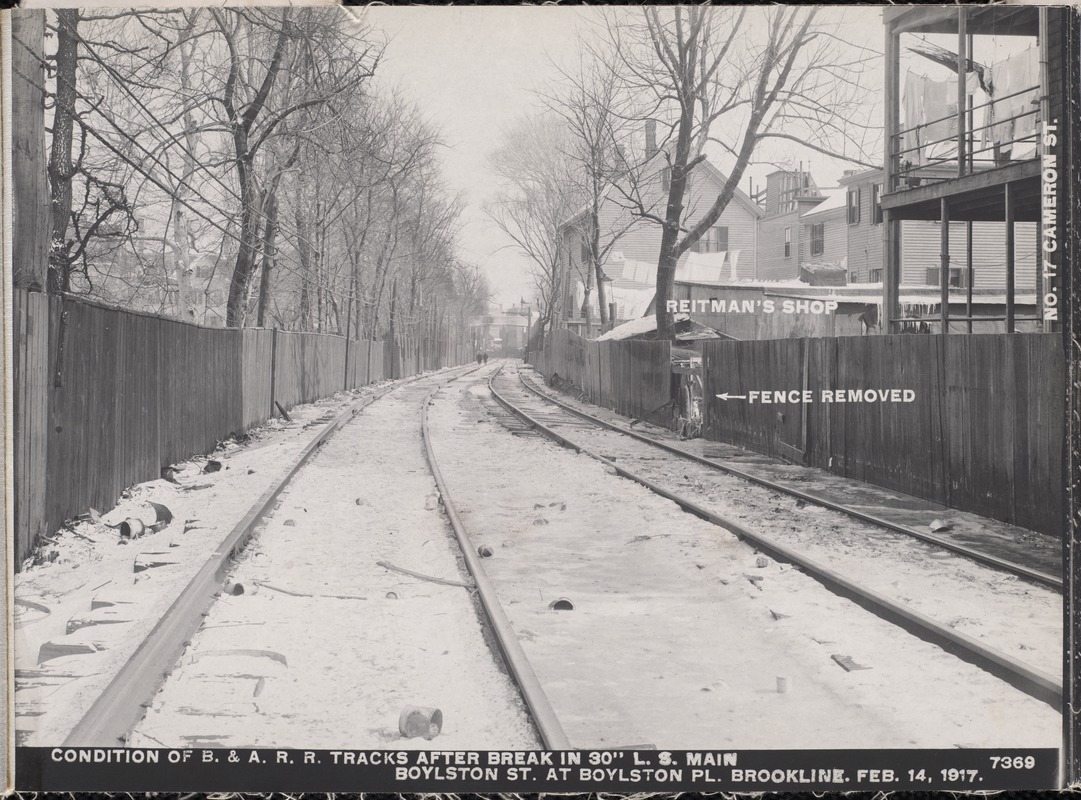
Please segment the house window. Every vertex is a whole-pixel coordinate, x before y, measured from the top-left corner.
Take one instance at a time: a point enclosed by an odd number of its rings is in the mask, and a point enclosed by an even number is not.
[[[671,166],[665,166],[661,172],[661,185],[662,191],[669,192],[671,185]]]
[[[883,268],[875,268],[869,270],[868,282],[875,283],[882,282],[883,276]]]
[[[860,188],[850,189],[847,194],[847,222],[851,225],[860,223]]]
[[[791,256],[791,228],[787,226],[784,230],[784,257],[787,258]]]
[[[874,184],[872,188],[872,220],[873,224],[881,224],[883,220],[883,215],[881,205],[881,194],[882,184]]]
[[[589,239],[583,235],[580,242],[580,257],[582,265],[589,265],[591,262],[591,245]]]
[[[967,282],[966,283],[967,273],[963,268],[958,267],[956,268],[950,268],[949,279],[949,286],[957,288],[966,288]],[[927,268],[926,281],[928,286],[940,286],[940,268]]]
[[[821,256],[824,251],[824,223],[810,225],[810,248],[812,256]]]
[[[728,226],[716,226],[708,229],[692,246],[692,251],[700,253],[707,253],[726,252],[728,249]]]

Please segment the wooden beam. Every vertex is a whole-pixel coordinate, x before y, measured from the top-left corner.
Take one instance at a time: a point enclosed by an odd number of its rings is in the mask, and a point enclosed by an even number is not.
[[[968,37],[967,32],[967,10],[964,5],[957,5],[958,20],[957,89],[958,94],[957,111],[957,145],[958,177],[964,177],[966,164],[967,112],[966,104],[967,96]]]
[[[978,192],[1001,185],[1040,177],[1040,162],[1036,158],[999,168],[986,170],[965,176],[915,188],[884,194],[881,199],[883,209],[900,209],[906,206],[927,202],[935,201],[944,196],[954,196],[971,192]]]
[[[941,197],[940,202],[940,301],[941,305],[940,316],[943,334],[949,334],[949,272],[950,264],[949,241],[949,205],[946,197]]]
[[[895,187],[897,166],[893,150],[893,139],[899,129],[899,36],[887,23],[885,34],[885,87],[886,93],[884,113],[885,136],[884,173],[883,191],[879,196],[892,191]],[[900,223],[892,213],[884,210],[882,230],[883,240],[883,295],[881,329],[886,334],[898,332],[900,324],[892,321],[900,315],[899,289],[901,264],[900,259]],[[888,16],[890,9],[885,9],[883,14]]]
[[[973,224],[969,220],[966,224],[966,314],[969,318],[967,326],[967,332],[972,334],[973,330],[971,319],[972,313],[973,290],[974,280],[973,255]]]
[[[1015,333],[1015,240],[1014,217],[1014,203],[1013,190],[1011,184],[1007,183],[1004,188],[1005,216],[1006,234],[1005,238],[1006,288],[1006,333]]]

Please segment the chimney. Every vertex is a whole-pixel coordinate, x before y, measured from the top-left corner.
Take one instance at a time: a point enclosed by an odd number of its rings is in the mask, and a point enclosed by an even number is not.
[[[656,120],[648,119],[645,123],[645,155],[647,160],[653,157],[657,151],[656,136]]]

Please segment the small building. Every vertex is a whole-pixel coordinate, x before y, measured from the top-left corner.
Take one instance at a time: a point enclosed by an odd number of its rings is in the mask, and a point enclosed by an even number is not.
[[[825,193],[826,199],[800,214],[801,230],[799,240],[802,248],[797,276],[804,282],[814,285],[844,285],[847,281],[848,233],[845,202],[847,193],[842,189],[832,189]]]
[[[760,280],[786,280],[798,278],[801,264],[810,256],[809,243],[803,233],[802,217],[826,200],[826,196],[819,190],[809,172],[801,169],[797,171],[777,170],[767,176],[766,185],[765,207],[759,223],[759,245],[758,268],[753,277]]]
[[[488,314],[474,318],[470,324],[472,345],[477,352],[486,352],[492,356],[516,356],[521,354],[526,347],[530,324],[533,316],[531,305],[524,303],[514,304],[509,310],[491,309]]]

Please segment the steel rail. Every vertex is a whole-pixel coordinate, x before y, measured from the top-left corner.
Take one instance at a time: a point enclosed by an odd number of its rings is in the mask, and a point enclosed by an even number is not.
[[[67,736],[62,745],[69,747],[113,746],[125,743],[202,623],[204,614],[221,588],[222,581],[232,559],[249,541],[256,527],[273,507],[276,499],[300,469],[328,438],[362,410],[392,391],[432,374],[428,373],[396,383],[357,401],[341,412],[318,432],[282,475],[272,483],[218,546]],[[475,368],[455,376],[460,377],[476,370]]]
[[[674,502],[686,511],[727,530],[780,560],[794,564],[833,591],[855,602],[880,617],[927,641],[942,647],[952,654],[987,671],[1025,693],[1050,705],[1061,713],[1063,688],[1061,679],[1027,665],[890,598],[847,578],[835,571],[764,535],[715,513],[710,510],[618,465],[614,462],[561,435],[510,402],[494,388],[494,381],[501,370],[497,370],[488,381],[489,390],[498,403],[524,422],[566,447],[594,458],[619,475],[629,479]]]
[[[434,454],[428,422],[428,406],[436,393],[445,385],[432,390],[426,398],[422,408],[421,420],[425,454],[449,520],[469,571],[476,585],[477,593],[507,665],[532,716],[546,749],[551,750],[569,750],[573,749],[549,700],[534,672],[511,624],[498,600],[494,587],[486,574],[453,501]]]
[[[857,510],[836,502],[749,473],[732,466],[705,458],[672,445],[591,415],[532,387],[519,371],[519,380],[528,391],[582,419],[612,430],[700,464],[729,474],[816,505],[833,510],[859,520],[915,538],[994,568],[1004,571],[1049,587],[1061,593],[1063,589],[1063,581],[1061,577],[1015,563],[972,548],[869,513]]]

